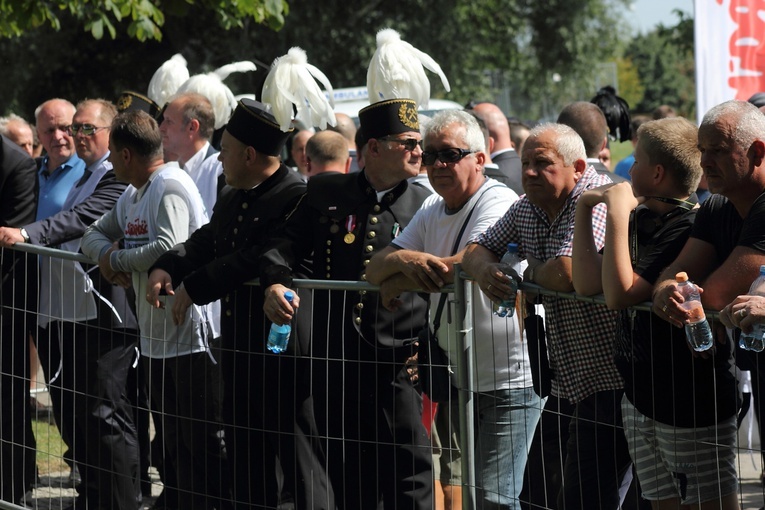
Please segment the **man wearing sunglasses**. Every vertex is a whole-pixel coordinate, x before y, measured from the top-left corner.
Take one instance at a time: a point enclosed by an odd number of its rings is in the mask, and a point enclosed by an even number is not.
[[[431,321],[435,320],[443,285],[454,282],[453,264],[460,262],[469,239],[480,234],[504,214],[510,204],[518,200],[518,195],[502,183],[484,176],[485,140],[478,122],[469,112],[447,110],[436,115],[426,127],[423,161],[437,194],[428,198],[403,234],[373,258],[368,267],[369,281],[380,285],[384,305],[395,308],[401,291],[418,288],[431,291]],[[476,329],[475,359],[476,417],[476,479],[478,508],[517,508],[528,448],[541,412],[542,402],[532,389],[529,359],[519,315],[505,319],[492,314],[492,302],[475,288],[473,299],[474,325]],[[432,436],[440,447],[434,450],[434,464],[447,499],[460,502],[459,485],[462,481],[460,472],[459,417],[460,409],[456,398],[441,403],[432,427]],[[441,314],[437,337],[439,344],[454,361],[458,355],[457,336],[452,309]],[[459,377],[456,372],[451,377],[455,388]]]
[[[377,293],[351,291],[314,292],[312,309],[298,315],[298,329],[301,317],[315,317],[311,340],[314,355],[324,357],[313,362],[313,391],[321,436],[330,438],[326,441],[328,470],[335,494],[343,510],[373,508],[400,509],[431,508],[431,460],[429,442],[422,420],[422,399],[407,376],[404,362],[414,354],[411,344],[425,320],[425,301],[414,293],[403,293],[401,307],[395,313],[384,308]],[[261,260],[261,282],[266,290],[264,310],[272,323],[289,323],[301,301],[296,297],[291,307],[284,298],[299,262],[313,253],[312,278],[327,280],[366,280],[366,267],[373,255],[388,245],[408,224],[428,193],[422,186],[410,186],[406,180],[418,174],[422,160],[421,138],[415,102],[407,99],[391,99],[372,104],[358,113],[365,142],[364,169],[359,173],[318,175],[308,181],[307,191],[280,236],[267,242]]]

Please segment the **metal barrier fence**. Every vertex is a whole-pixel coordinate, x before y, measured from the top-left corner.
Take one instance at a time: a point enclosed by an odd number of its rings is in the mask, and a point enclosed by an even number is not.
[[[153,361],[146,366],[148,386],[155,388],[153,397],[138,394],[136,382],[130,382],[130,419],[136,429],[129,434],[141,443],[140,458],[129,461],[144,474],[148,466],[164,465],[162,484],[180,491],[181,501],[190,501],[189,505],[177,508],[231,508],[226,479],[241,476],[251,477],[252,492],[273,490],[294,479],[310,488],[306,500],[293,493],[277,503],[286,508],[291,503],[300,508],[323,508],[332,500],[345,509],[365,508],[370,496],[361,492],[368,490],[390,495],[388,489],[363,480],[367,476],[383,477],[366,460],[379,457],[391,445],[386,442],[406,443],[407,457],[396,448],[390,461],[392,469],[411,470],[411,478],[416,478],[415,463],[424,456],[433,459],[442,473],[427,483],[436,482],[433,496],[434,508],[447,508],[438,492],[449,491],[455,500],[453,508],[558,508],[555,497],[562,483],[560,479],[565,446],[566,427],[556,429],[556,452],[545,452],[528,437],[551,423],[569,422],[572,418],[570,405],[552,409],[550,400],[543,412],[544,402],[531,393],[527,370],[513,385],[513,389],[525,389],[525,400],[519,403],[507,401],[505,384],[496,383],[502,390],[486,390],[486,366],[502,365],[477,353],[486,352],[485,343],[510,342],[507,331],[490,326],[492,338],[478,337],[475,330],[486,330],[487,315],[472,282],[457,270],[458,275],[452,288],[444,289],[450,296],[445,312],[453,326],[439,331],[439,338],[452,354],[451,366],[454,389],[436,411],[425,398],[424,428],[433,426],[431,411],[441,413],[440,432],[423,445],[385,436],[375,418],[397,424],[400,417],[388,415],[376,416],[370,421],[363,421],[364,399],[380,400],[379,406],[386,409],[384,400],[401,398],[400,380],[391,381],[400,390],[395,395],[387,396],[388,388],[377,388],[377,394],[366,394],[365,378],[386,377],[381,372],[394,372],[408,361],[374,349],[376,359],[364,361],[357,350],[364,349],[363,338],[338,329],[327,317],[337,308],[342,308],[360,292],[376,292],[378,288],[363,282],[296,280],[295,285],[304,304],[295,323],[299,333],[291,341],[299,356],[284,355],[276,366],[271,363],[274,356],[260,348],[257,355],[225,345],[210,344],[210,359],[223,360],[222,371],[235,371],[234,403],[237,409],[209,408],[212,404],[219,404],[220,390],[210,391],[222,365],[212,367],[204,359],[201,382],[185,380],[190,385],[204,389],[202,410],[197,401],[178,404],[167,401],[167,393],[179,390],[165,385],[185,381],[167,374],[177,368],[165,363],[158,365]],[[3,361],[0,383],[2,398],[3,431],[0,458],[4,487],[15,487],[10,496],[3,493],[0,508],[45,508],[64,508],[73,503],[75,480],[68,475],[72,459],[89,480],[98,480],[93,487],[80,487],[80,493],[105,487],[118,496],[125,475],[109,471],[111,457],[94,466],[83,463],[79,454],[93,460],[104,449],[103,436],[122,433],[131,427],[120,422],[120,415],[100,416],[103,421],[90,428],[80,423],[89,411],[80,407],[91,395],[78,394],[82,386],[65,384],[67,365],[78,367],[86,355],[78,351],[80,343],[72,342],[70,357],[64,352],[54,353],[58,365],[49,359],[41,359],[52,396],[60,399],[62,409],[56,410],[59,428],[68,440],[74,459],[64,453],[54,437],[55,431],[36,420],[27,406],[30,378],[27,347],[18,341],[29,330],[38,333],[38,348],[44,339],[32,322],[40,316],[27,286],[30,279],[15,279],[3,274],[2,327]],[[751,461],[744,454],[751,445],[736,442],[739,485],[737,499],[741,508],[759,508],[764,502],[759,476],[761,465],[757,449],[749,450]],[[18,257],[28,265],[30,274],[35,273],[38,256],[91,264],[84,256],[69,252],[24,245],[18,250],[1,250],[0,259]],[[170,434],[176,427],[183,433],[192,434],[194,444],[205,441],[213,442],[204,446],[206,464],[201,474],[192,470],[193,459],[183,449],[188,440]],[[138,472],[129,473],[135,488],[143,480],[144,504],[153,502],[162,488],[156,472],[152,470],[150,479],[141,480]],[[18,491],[18,480],[29,478],[30,464],[48,463],[52,458],[58,467],[35,474],[35,489],[24,497]],[[202,480],[191,488],[168,477],[168,462],[189,463],[189,477]],[[528,292],[603,304],[602,299],[548,291],[535,285],[524,284],[521,288]],[[76,290],[83,280],[58,268],[47,276],[61,280],[61,288]],[[634,486],[628,494],[629,480],[623,486],[622,508],[645,508]],[[268,331],[239,331],[237,336],[264,343]],[[348,471],[332,472],[337,463],[350,463],[358,468],[358,478],[348,478]],[[515,454],[524,459],[530,446],[531,450],[525,476],[512,464]],[[165,441],[159,445],[146,443],[149,433],[149,412],[152,418],[152,434],[161,433]],[[121,340],[119,344],[127,349],[133,369],[141,367],[130,349],[131,341]],[[335,488],[327,488],[325,469],[340,482]],[[29,437],[31,421],[36,421],[36,461],[29,454],[35,452],[35,439]],[[514,321],[521,330],[527,327],[516,315],[504,321]],[[215,441],[225,428],[225,448]],[[619,434],[624,434],[619,425],[604,424]],[[520,407],[522,423],[505,421],[516,417]],[[198,378],[200,373],[195,365],[186,368]],[[307,467],[300,455],[308,455],[312,464]],[[67,346],[57,337],[54,341],[65,351]],[[87,336],[89,332],[74,331],[74,337]],[[235,422],[228,429],[221,424],[227,420]],[[457,421],[447,419],[450,407]],[[261,403],[262,409],[250,409],[254,402]],[[503,442],[498,439],[502,434],[513,436]],[[515,497],[516,501],[506,502],[501,496]],[[309,415],[301,414],[310,404],[312,410]],[[329,392],[342,387],[341,396]],[[275,485],[269,485],[273,474],[277,473]],[[67,302],[68,296],[50,296]],[[49,347],[40,352],[51,357]],[[8,466],[22,469],[8,473]],[[411,483],[396,477],[395,483]],[[575,417],[588,424],[588,417]],[[108,451],[113,453],[117,449],[113,443]],[[327,303],[327,308],[317,306],[318,302]],[[97,329],[100,339],[106,330]],[[493,506],[487,502],[493,499],[499,501]],[[247,466],[246,475],[241,473],[242,466]],[[518,429],[518,423],[526,425],[524,430]],[[51,288],[42,281],[41,289]],[[411,329],[412,338],[419,332]],[[19,367],[20,358],[27,364]],[[541,426],[536,425],[541,413]]]

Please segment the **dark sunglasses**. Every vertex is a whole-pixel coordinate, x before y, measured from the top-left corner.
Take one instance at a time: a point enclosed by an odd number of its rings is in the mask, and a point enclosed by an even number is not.
[[[422,149],[422,141],[411,138],[401,139],[386,137],[384,138],[380,138],[380,140],[388,142],[394,142],[400,145],[404,146],[405,149],[410,152],[415,150],[418,145]]]
[[[98,130],[103,129],[109,129],[109,127],[101,127],[95,126],[91,124],[73,124],[68,126],[66,130],[69,136],[75,136],[79,131],[85,136],[91,136],[95,134]]]
[[[468,155],[474,152],[470,150],[457,148],[450,148],[432,152],[428,151],[422,152],[422,164],[429,166],[434,165],[437,159],[446,164],[451,163],[456,163]]]

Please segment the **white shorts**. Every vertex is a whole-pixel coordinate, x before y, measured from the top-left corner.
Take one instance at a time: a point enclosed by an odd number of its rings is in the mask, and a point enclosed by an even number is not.
[[[631,456],[635,465],[643,496],[646,500],[663,500],[679,498],[682,505],[696,504],[719,499],[737,490],[738,481],[736,472],[734,447],[737,436],[737,424],[735,415],[712,426],[695,428],[680,428],[660,423],[645,416],[632,405],[625,396],[622,400],[622,412],[624,428]]]

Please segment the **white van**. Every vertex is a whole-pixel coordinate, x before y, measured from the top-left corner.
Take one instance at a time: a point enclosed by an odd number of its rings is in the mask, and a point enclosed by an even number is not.
[[[366,87],[352,87],[333,90],[333,97],[335,104],[334,112],[339,113],[343,113],[352,118],[357,125],[359,124],[358,117],[358,112],[365,107],[369,106],[368,91]],[[430,99],[429,104],[427,109],[420,108],[418,113],[432,117],[437,111],[449,109],[463,109],[463,106],[453,101],[440,99]]]

